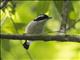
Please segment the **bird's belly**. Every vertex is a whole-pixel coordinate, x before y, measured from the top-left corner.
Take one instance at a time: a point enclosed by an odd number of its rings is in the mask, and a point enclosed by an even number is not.
[[[27,30],[27,33],[30,34],[42,34],[43,31],[44,30],[38,27],[37,28],[35,27],[33,28],[31,30],[31,28]]]
[[[25,29],[26,33],[31,34],[42,34],[44,29],[43,30],[44,26],[44,25],[37,22],[33,22],[28,25],[26,31]]]

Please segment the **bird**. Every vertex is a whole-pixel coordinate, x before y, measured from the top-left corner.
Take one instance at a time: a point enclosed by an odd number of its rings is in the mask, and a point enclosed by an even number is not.
[[[25,31],[26,33],[24,34],[43,34],[44,32],[44,27],[47,21],[53,17],[49,17],[49,16],[45,14],[41,14],[38,16],[26,26]],[[23,44],[24,48],[27,49],[28,49],[30,45],[32,42],[31,40],[25,40],[25,42]]]

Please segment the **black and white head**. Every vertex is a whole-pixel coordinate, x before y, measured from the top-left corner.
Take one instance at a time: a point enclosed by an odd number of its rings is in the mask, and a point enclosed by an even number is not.
[[[53,17],[50,17],[44,14],[39,15],[36,19],[35,17],[34,21],[46,21],[52,18]]]

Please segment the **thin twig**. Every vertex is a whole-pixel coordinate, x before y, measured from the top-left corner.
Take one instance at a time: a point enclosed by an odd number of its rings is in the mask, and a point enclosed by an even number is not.
[[[69,30],[75,26],[75,24],[79,22],[80,20],[80,19],[75,22],[70,26],[65,30]]]
[[[33,59],[29,51],[27,49],[27,53],[30,59],[30,60],[34,60]]]
[[[13,24],[13,25],[15,29],[16,33],[18,33],[18,31],[16,27],[16,25],[14,21],[11,16],[10,14],[10,19]]]
[[[67,42],[65,41],[72,42],[80,42],[80,34],[79,36],[73,35],[75,36],[67,35],[53,35],[55,36],[49,35],[29,35],[31,34],[23,35],[12,35],[4,34],[0,34],[0,38],[3,39],[7,39],[20,40],[33,40],[34,41],[39,40],[52,41],[62,41]]]

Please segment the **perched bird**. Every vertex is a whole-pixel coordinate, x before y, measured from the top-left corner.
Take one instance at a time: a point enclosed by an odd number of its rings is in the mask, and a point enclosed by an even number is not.
[[[43,34],[44,32],[44,26],[48,20],[52,18],[53,17],[50,17],[44,14],[42,14],[40,15],[28,24],[25,29],[26,34]],[[25,40],[24,45],[23,43],[24,48],[28,49],[31,42],[30,40]]]

